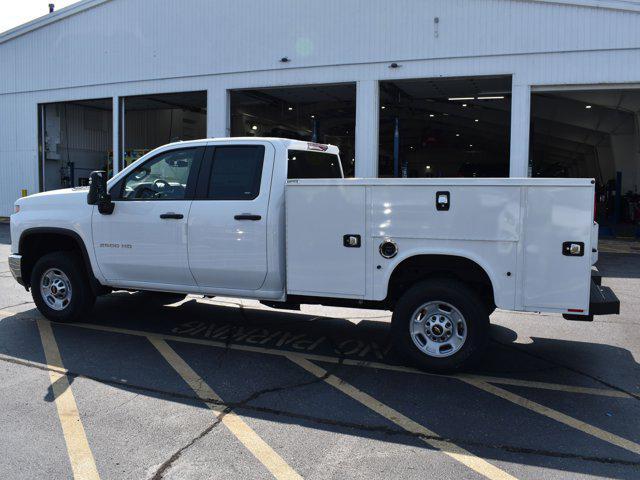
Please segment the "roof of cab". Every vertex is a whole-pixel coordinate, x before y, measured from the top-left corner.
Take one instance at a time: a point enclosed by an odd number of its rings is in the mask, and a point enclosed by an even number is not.
[[[339,148],[334,145],[290,139],[271,137],[217,137],[194,140],[173,142],[164,146],[193,145],[200,145],[212,142],[269,142],[275,144],[281,144],[286,148],[292,150],[327,151],[325,152],[339,155]]]

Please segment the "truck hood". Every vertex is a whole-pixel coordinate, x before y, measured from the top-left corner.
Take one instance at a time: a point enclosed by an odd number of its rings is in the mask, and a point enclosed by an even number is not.
[[[16,205],[20,206],[21,212],[23,209],[42,208],[63,208],[66,206],[76,206],[83,205],[87,206],[86,199],[88,192],[88,187],[78,187],[74,188],[62,189],[39,193],[22,198],[16,201]]]

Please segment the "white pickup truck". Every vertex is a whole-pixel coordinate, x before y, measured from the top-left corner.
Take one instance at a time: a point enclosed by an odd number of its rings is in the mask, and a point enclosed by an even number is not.
[[[172,302],[186,294],[254,298],[273,308],[296,309],[302,303],[393,310],[392,332],[397,349],[422,368],[440,371],[462,368],[475,362],[488,341],[489,316],[496,307],[507,310],[560,313],[571,319],[591,320],[593,315],[619,313],[619,301],[610,289],[601,286],[591,267],[597,259],[597,225],[593,221],[594,182],[583,179],[344,179],[337,147],[286,139],[228,138],[175,143],[155,149],[107,182],[105,172],[93,172],[90,187],[53,191],[18,199],[11,220],[12,253],[8,262],[15,278],[30,291],[41,314],[54,321],[80,320],[93,306],[96,296],[119,290],[154,292]]]

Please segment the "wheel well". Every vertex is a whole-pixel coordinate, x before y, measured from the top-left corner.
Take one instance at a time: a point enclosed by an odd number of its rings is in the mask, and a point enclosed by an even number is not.
[[[86,252],[81,243],[81,240],[72,233],[66,233],[54,231],[38,231],[31,233],[26,233],[20,238],[19,251],[22,258],[21,272],[26,286],[30,287],[31,276],[32,270],[38,259],[47,254],[58,251],[75,252],[82,258],[85,267],[85,271],[91,272],[90,266],[86,264],[88,260]],[[94,279],[92,274],[90,278]]]
[[[386,300],[390,305],[394,305],[403,292],[416,282],[430,278],[439,277],[451,278],[461,281],[477,292],[486,304],[488,310],[492,311],[495,307],[495,302],[493,288],[490,278],[484,269],[474,261],[463,257],[448,255],[418,255],[404,260],[395,268],[390,278]]]

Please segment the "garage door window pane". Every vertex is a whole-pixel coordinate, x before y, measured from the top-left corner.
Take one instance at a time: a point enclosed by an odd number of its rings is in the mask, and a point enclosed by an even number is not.
[[[259,194],[264,152],[264,146],[230,146],[215,148],[212,170],[208,190],[208,198],[215,200],[250,200],[256,198]]]

